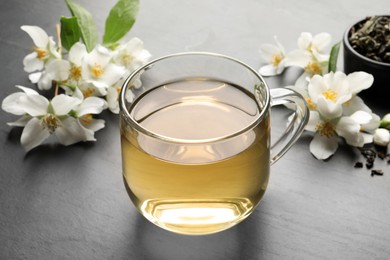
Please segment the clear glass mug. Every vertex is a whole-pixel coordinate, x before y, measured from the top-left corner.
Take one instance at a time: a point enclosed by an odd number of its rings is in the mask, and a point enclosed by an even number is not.
[[[222,55],[212,53],[192,52],[171,55],[157,59],[138,69],[125,81],[120,94],[120,122],[123,174],[124,182],[128,193],[133,203],[143,216],[156,225],[172,232],[191,235],[198,235],[214,233],[231,227],[245,219],[254,209],[264,194],[268,183],[270,166],[288,150],[300,136],[308,120],[308,110],[305,100],[297,93],[286,88],[269,89],[261,76],[254,70],[238,60]],[[270,141],[270,106],[294,103],[295,113],[281,138],[271,146]]]

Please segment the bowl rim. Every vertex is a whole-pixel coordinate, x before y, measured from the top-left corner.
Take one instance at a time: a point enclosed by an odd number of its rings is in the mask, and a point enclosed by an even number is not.
[[[359,20],[361,21],[356,22],[347,28],[347,29],[344,34],[343,41],[345,47],[353,54],[359,58],[373,65],[381,67],[386,67],[390,69],[390,63],[382,62],[371,59],[361,54],[354,49],[351,45],[349,41],[349,34],[352,28],[360,23],[361,23],[366,20],[368,16],[366,18]],[[390,15],[376,15],[378,16],[385,17],[389,17]]]

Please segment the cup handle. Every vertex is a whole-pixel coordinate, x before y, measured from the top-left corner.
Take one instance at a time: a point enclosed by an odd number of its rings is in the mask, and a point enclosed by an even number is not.
[[[271,107],[278,105],[284,105],[289,104],[293,104],[295,112],[292,116],[292,119],[287,126],[282,135],[276,142],[271,145],[271,165],[280,159],[291,147],[298,139],[301,135],[309,119],[309,109],[307,104],[304,98],[300,94],[293,90],[286,88],[276,88],[274,89],[270,89],[271,101]]]

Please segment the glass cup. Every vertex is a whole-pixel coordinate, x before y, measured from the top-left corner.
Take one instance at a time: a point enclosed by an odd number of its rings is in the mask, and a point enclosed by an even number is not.
[[[262,197],[268,185],[270,166],[275,162],[291,147],[301,134],[308,119],[308,110],[305,100],[297,93],[287,88],[269,89],[261,76],[247,65],[235,59],[222,55],[211,53],[192,52],[171,55],[157,59],[136,70],[125,82],[120,92],[120,122],[123,174],[125,186],[133,203],[142,215],[157,226],[173,232],[191,235],[198,235],[214,233],[236,225],[251,214]],[[270,143],[270,107],[287,103],[295,111],[281,138],[272,145]]]

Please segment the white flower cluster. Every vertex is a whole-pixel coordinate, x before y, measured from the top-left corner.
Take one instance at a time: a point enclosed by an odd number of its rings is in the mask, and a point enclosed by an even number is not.
[[[260,53],[262,57],[268,64],[260,68],[259,72],[264,76],[280,75],[286,67],[295,66],[302,68],[303,72],[294,85],[288,87],[297,91],[305,98],[310,109],[310,118],[306,130],[315,133],[310,145],[310,152],[318,159],[326,159],[335,153],[338,147],[339,136],[344,138],[347,144],[357,147],[361,147],[365,144],[384,139],[379,137],[378,133],[383,135],[382,131],[377,131],[380,124],[380,119],[378,115],[374,114],[371,110],[357,94],[361,91],[370,87],[374,79],[372,75],[365,72],[356,72],[346,75],[341,71],[329,72],[328,68],[330,56],[328,52],[332,37],[327,33],[322,33],[315,35],[305,32],[298,39],[298,49],[286,54],[283,47],[275,37],[276,45],[265,44],[260,47]]]
[[[21,27],[32,39],[34,44],[32,53],[28,54],[23,61],[25,71],[29,73],[29,78],[33,83],[37,83],[38,89],[44,91],[50,90],[56,84],[56,90],[53,99],[49,100],[34,90],[21,86],[17,86],[22,92],[13,93],[4,99],[1,108],[7,112],[23,117],[8,125],[24,127],[21,139],[21,143],[27,151],[39,145],[51,135],[55,135],[61,144],[68,145],[83,141],[95,141],[94,133],[104,127],[104,119],[94,119],[92,115],[100,114],[103,110],[108,109],[115,114],[119,112],[118,98],[120,88],[125,78],[137,68],[145,64],[151,57],[150,53],[144,49],[142,41],[136,37],[124,44],[120,44],[114,49],[110,49],[98,44],[91,52],[87,52],[86,46],[80,42],[75,43],[70,49],[68,53],[63,53],[62,49],[55,42],[43,29],[37,26],[23,26]],[[57,94],[59,88],[63,90]],[[67,55],[67,60],[62,56]]]

